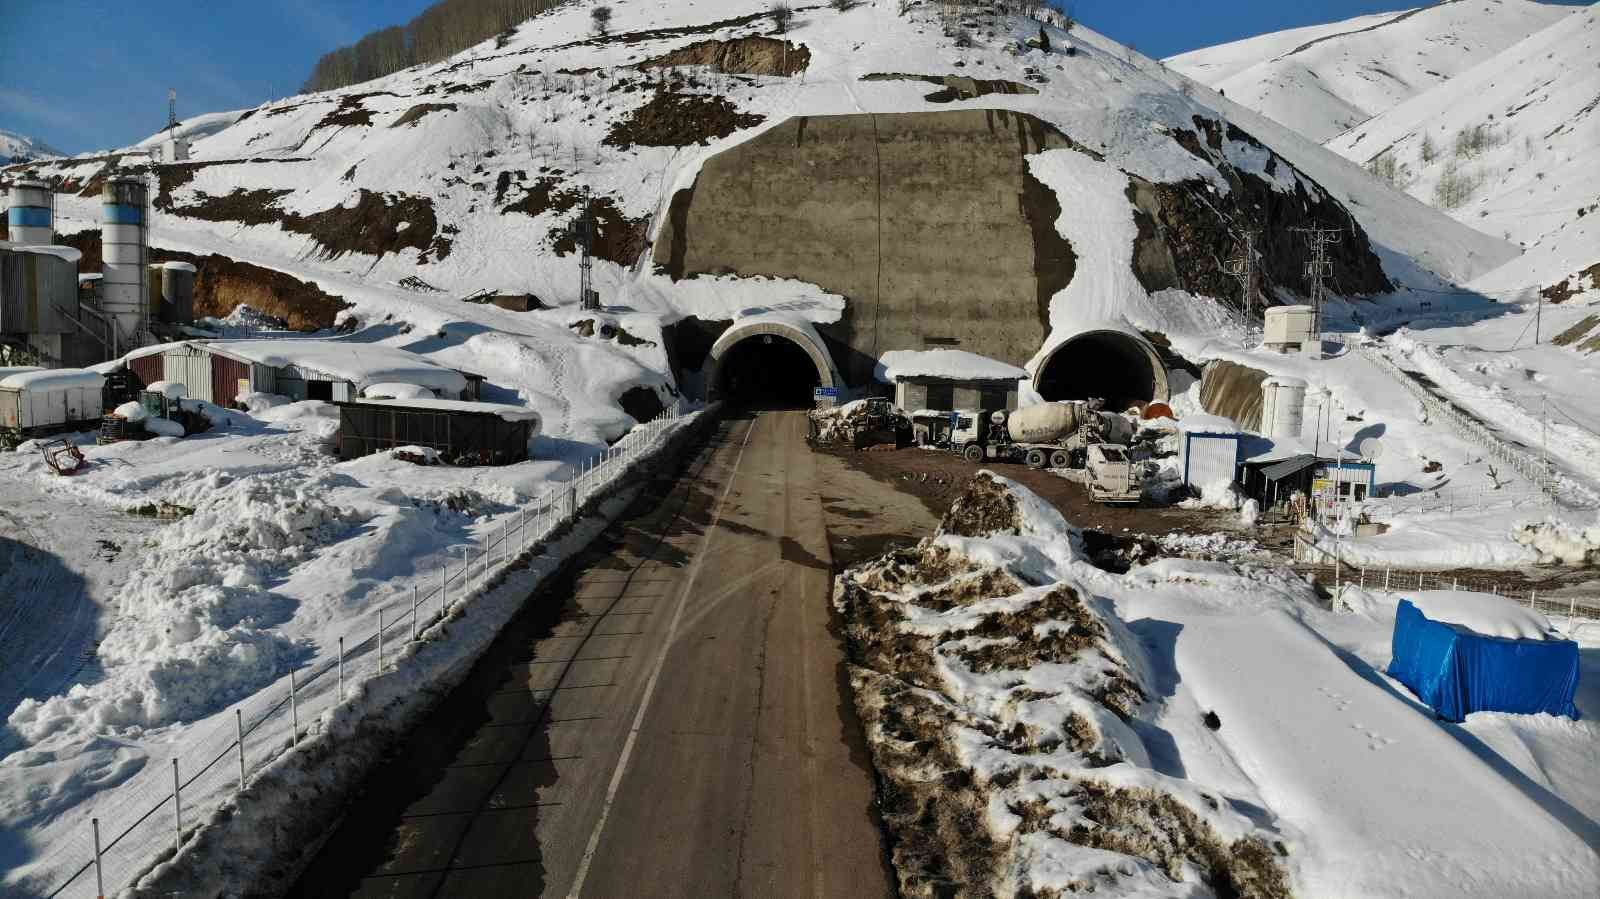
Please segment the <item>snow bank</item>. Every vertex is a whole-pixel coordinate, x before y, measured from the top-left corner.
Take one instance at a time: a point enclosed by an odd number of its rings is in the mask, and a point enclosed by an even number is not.
[[[149,417],[144,420],[144,426],[146,430],[159,436],[181,438],[185,436],[186,432],[183,426],[177,422],[168,419],[156,417]]]
[[[112,414],[130,422],[140,422],[149,417],[149,413],[139,402],[129,401],[118,406],[113,410]]]
[[[1540,565],[1558,563],[1573,566],[1592,564],[1600,560],[1600,523],[1586,527],[1582,527],[1555,520],[1520,524],[1512,530],[1512,540],[1537,552]]]
[[[51,369],[27,371],[11,375],[0,381],[0,388],[33,391],[42,391],[78,388],[100,389],[104,383],[104,378],[98,372],[76,369]]]
[[[161,393],[171,399],[176,399],[186,397],[187,393],[186,385],[179,381],[160,380],[150,384],[145,388],[147,392],[154,392]]]

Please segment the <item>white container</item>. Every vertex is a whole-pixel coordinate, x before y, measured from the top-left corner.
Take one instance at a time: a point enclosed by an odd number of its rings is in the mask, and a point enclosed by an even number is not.
[[[1264,342],[1267,346],[1275,348],[1299,347],[1309,343],[1313,337],[1315,325],[1315,309],[1308,305],[1269,307],[1264,314]]]
[[[104,380],[97,372],[74,369],[53,369],[14,374],[0,381],[0,428],[24,430],[56,427],[73,423],[95,421],[101,417]]]
[[[7,214],[9,241],[18,245],[48,245],[54,243],[54,195],[51,186],[44,182],[33,180],[18,180],[10,186]]]
[[[1270,377],[1262,383],[1263,399],[1261,429],[1264,435],[1275,439],[1298,438],[1302,434],[1305,398],[1308,387],[1307,383],[1301,379],[1289,377]]]

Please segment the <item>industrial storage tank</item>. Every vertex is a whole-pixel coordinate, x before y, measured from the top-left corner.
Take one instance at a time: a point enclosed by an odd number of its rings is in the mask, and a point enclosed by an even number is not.
[[[1262,384],[1263,401],[1261,431],[1266,436],[1274,438],[1299,438],[1303,428],[1303,411],[1308,384],[1303,380],[1291,377],[1269,377]]]
[[[35,180],[22,180],[12,183],[9,191],[7,216],[8,240],[17,245],[49,245],[53,243],[54,193],[49,184]]]
[[[162,264],[160,316],[161,321],[176,324],[193,322],[193,301],[197,270],[195,266],[186,262],[173,261]]]
[[[108,179],[102,191],[102,222],[103,264],[102,309],[116,321],[118,347],[131,347],[147,323],[145,268],[147,261],[147,187],[142,178],[124,176]]]

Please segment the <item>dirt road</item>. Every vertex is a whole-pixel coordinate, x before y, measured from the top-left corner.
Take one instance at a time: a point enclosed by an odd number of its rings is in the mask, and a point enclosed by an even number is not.
[[[824,517],[858,522],[871,497],[821,496],[826,482],[842,493],[858,483],[832,463],[837,480],[818,476],[819,457],[806,446],[803,413],[780,413],[727,421],[682,471],[663,476],[560,583],[547,584],[497,642],[468,679],[382,768],[302,877],[293,896],[879,896],[893,893],[872,803],[872,779],[843,679],[843,649],[829,631],[832,560]],[[891,538],[861,530],[860,543]]]

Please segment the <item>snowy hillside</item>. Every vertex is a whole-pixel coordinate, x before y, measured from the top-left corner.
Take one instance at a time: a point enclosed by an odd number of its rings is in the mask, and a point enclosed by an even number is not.
[[[1388,173],[1412,195],[1448,211],[1459,220],[1526,246],[1526,256],[1473,284],[1486,291],[1502,292],[1533,285],[1548,287],[1600,261],[1600,102],[1600,8],[1589,7],[1543,30],[1437,88],[1396,107],[1330,142],[1328,148]]]
[[[1445,82],[1525,38],[1574,14],[1574,8],[1521,0],[1456,0],[1410,10],[1369,15],[1324,25],[1282,31],[1178,55],[1165,60],[1173,69],[1210,87],[1320,143]]]
[[[57,157],[65,155],[59,151],[31,137],[0,129],[0,165]]]

